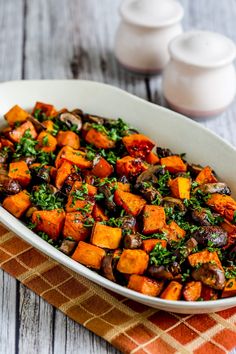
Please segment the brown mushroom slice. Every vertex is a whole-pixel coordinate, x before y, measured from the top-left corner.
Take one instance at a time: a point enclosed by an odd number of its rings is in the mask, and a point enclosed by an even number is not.
[[[166,148],[157,147],[156,150],[156,152],[159,158],[169,157],[170,156],[176,155],[178,154],[174,154],[170,149]]]
[[[152,185],[148,186],[145,186],[145,183],[142,183],[139,189],[139,191],[143,197],[145,199],[146,199],[149,204],[153,203],[153,202],[158,200],[159,202],[159,204],[162,200],[162,196],[158,190],[154,187]]]
[[[228,236],[227,232],[220,227],[218,226],[203,226],[193,233],[193,237],[197,240],[198,243],[204,246],[208,246],[209,242],[212,246],[218,247],[222,247],[226,245],[227,243],[227,236]]]
[[[132,234],[128,235],[125,235],[123,240],[124,244],[124,248],[129,249],[137,249],[141,248],[142,244],[142,239],[140,235],[138,234]]]
[[[209,263],[205,263],[198,267],[199,268],[193,270],[192,275],[193,279],[200,281],[204,284],[212,288],[217,290],[221,290],[224,288],[226,280],[225,281],[225,276],[223,270],[218,267],[217,265]]]
[[[60,245],[59,250],[68,256],[72,254],[77,244],[77,242],[73,240],[65,239],[62,241],[61,247]]]
[[[127,216],[119,217],[118,219],[121,225],[119,226],[124,230],[129,230],[133,233],[135,233],[136,225],[136,218],[130,215],[125,215]]]
[[[231,191],[229,187],[224,183],[220,182],[216,182],[218,183],[208,183],[204,184],[199,187],[195,188],[203,193],[206,194],[212,194],[216,193],[220,194],[231,195]]]
[[[147,272],[152,278],[157,279],[169,280],[173,279],[173,274],[162,265],[160,266],[158,266],[152,265],[148,267]]]
[[[113,255],[107,255],[103,258],[101,267],[103,275],[108,279],[114,282],[116,282],[116,279],[114,273],[113,259]]]
[[[203,209],[194,209],[191,214],[193,220],[197,223],[203,226],[210,226],[211,224],[208,217],[208,213],[207,213],[206,209],[202,208]]]
[[[201,165],[197,164],[189,164],[188,162],[187,166],[187,170],[195,177],[203,170],[203,167]]]
[[[76,126],[76,130],[79,131],[82,129],[82,120],[80,116],[73,114],[69,112],[64,112],[59,115],[59,119],[62,123],[63,121],[70,129],[72,126]]]
[[[114,211],[116,210],[116,206],[115,202],[114,202],[112,197],[112,193],[110,189],[107,185],[103,185],[98,187],[98,192],[103,194],[104,196],[104,197],[103,201],[105,205],[110,211]]]
[[[181,200],[176,198],[170,197],[164,197],[161,204],[162,204],[163,207],[170,207],[174,209],[176,209],[182,212],[186,212],[186,208]]]
[[[99,116],[88,114],[84,114],[83,119],[84,122],[94,123],[102,125],[104,124],[104,118]]]
[[[38,134],[39,133],[42,131],[46,130],[46,127],[40,122],[35,118],[33,116],[29,116],[27,120],[31,122],[34,126]]]
[[[181,262],[182,262],[191,254],[193,250],[197,245],[198,243],[195,238],[191,237],[190,239],[186,241],[185,245],[179,249],[177,249],[174,253],[176,257],[176,261],[177,260]]]
[[[4,174],[0,174],[0,193],[4,194],[5,195],[13,195],[17,194],[22,190],[21,186],[18,181],[15,180],[11,178]]]
[[[157,183],[158,181],[158,174],[163,172],[164,170],[164,168],[160,165],[154,165],[156,166],[151,166],[146,170],[139,175],[136,180],[135,188],[138,189],[139,189],[143,182]]]

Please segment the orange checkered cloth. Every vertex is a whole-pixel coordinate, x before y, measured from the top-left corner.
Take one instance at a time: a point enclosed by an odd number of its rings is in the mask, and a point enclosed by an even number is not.
[[[68,316],[103,338],[123,352],[141,354],[147,353],[156,354],[183,353],[213,354],[229,353],[236,345],[236,308],[206,315],[179,315],[156,310],[135,302],[106,290],[82,277],[52,260],[32,247],[0,225],[0,267]]]

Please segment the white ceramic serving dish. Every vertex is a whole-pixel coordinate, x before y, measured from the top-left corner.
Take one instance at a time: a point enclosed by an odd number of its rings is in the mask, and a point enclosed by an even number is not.
[[[187,152],[187,157],[189,161],[211,166],[219,173],[219,177],[226,181],[232,188],[233,194],[236,195],[236,185],[235,181],[236,169],[236,149],[219,137],[197,123],[169,110],[145,101],[117,88],[100,83],[85,81],[73,81],[19,81],[0,84],[0,117],[9,110],[13,105],[18,104],[26,109],[32,108],[36,100],[54,104],[58,109],[64,107],[72,108],[79,107],[88,112],[109,117],[121,117],[135,127],[155,140],[158,145],[170,148],[178,153]],[[143,295],[114,283],[97,274],[58,251],[30,230],[0,206],[0,222],[27,242],[46,254],[79,274],[104,287],[129,298],[155,308],[173,312],[190,314],[215,312],[232,307],[236,305],[236,297],[213,301],[197,302],[169,301]],[[0,122],[3,127],[4,119],[0,118]]]

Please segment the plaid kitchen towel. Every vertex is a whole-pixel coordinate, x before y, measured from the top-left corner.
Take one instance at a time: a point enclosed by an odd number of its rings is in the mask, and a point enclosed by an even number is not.
[[[236,308],[211,314],[197,315],[180,315],[156,310],[128,299],[104,289],[66,268],[44,255],[0,225],[0,267],[68,316],[103,338],[123,352],[141,354],[147,353],[156,354],[174,353],[219,354],[230,352],[236,345]]]

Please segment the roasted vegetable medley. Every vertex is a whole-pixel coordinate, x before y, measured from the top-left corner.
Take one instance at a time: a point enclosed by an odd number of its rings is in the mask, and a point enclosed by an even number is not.
[[[53,105],[37,102],[32,112],[28,113],[17,105],[4,115],[9,125],[0,132],[0,193],[2,206],[46,241],[76,261],[92,269],[112,281],[144,294],[169,300],[203,301],[236,296],[236,202],[230,195],[230,188],[223,182],[219,181],[212,168],[188,163],[184,154],[177,154],[168,149],[157,146],[151,139],[132,128],[121,119],[109,119],[85,113],[78,109],[56,111]]]

